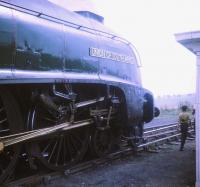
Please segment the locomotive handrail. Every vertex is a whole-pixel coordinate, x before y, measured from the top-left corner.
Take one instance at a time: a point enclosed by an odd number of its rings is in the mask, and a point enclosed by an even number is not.
[[[139,54],[137,51],[135,46],[130,42],[124,38],[121,37],[104,31],[92,28],[74,23],[69,21],[45,14],[44,13],[33,10],[17,5],[7,2],[0,0],[0,2],[7,4],[7,6],[3,4],[0,4],[0,6],[1,6],[15,10],[31,15],[45,19],[53,22],[62,24],[66,26],[73,27],[71,28],[75,28],[78,30],[82,30],[86,32],[90,33],[92,32],[86,31],[88,30],[93,31],[98,32],[99,35],[101,32],[101,36],[103,36],[109,38],[113,40],[119,41],[131,47],[131,48],[135,53],[136,57],[138,60],[139,61],[138,64],[139,68],[141,66],[141,62]],[[87,30],[83,30],[86,29],[88,29]],[[20,9],[17,9],[18,8]]]

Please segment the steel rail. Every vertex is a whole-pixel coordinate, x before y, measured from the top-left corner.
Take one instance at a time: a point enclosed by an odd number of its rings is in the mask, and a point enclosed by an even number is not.
[[[171,130],[164,132],[156,134],[154,134],[147,136],[143,136],[146,138],[152,138],[152,137],[165,135],[170,133],[174,133],[180,131],[176,129],[177,130]],[[189,130],[191,129],[193,128],[189,128]]]
[[[154,138],[152,137],[158,138],[156,137],[161,136],[169,134],[175,133],[179,131],[178,128],[178,123],[172,123],[164,127],[159,127],[155,128],[152,130],[145,129],[147,130],[144,133],[144,138]],[[192,126],[189,126],[189,130],[192,129]],[[148,135],[149,134],[151,135]]]
[[[177,137],[181,135],[181,133],[177,133],[177,134],[169,136],[162,138],[152,141],[139,145],[138,148],[144,147],[150,145],[160,142],[166,140]],[[193,132],[193,130],[189,130],[188,132]]]
[[[144,131],[144,134],[157,132],[158,131],[165,130],[165,129],[177,127],[178,123],[174,123],[170,124],[164,127],[160,127],[156,128],[155,126],[155,129],[151,130],[146,129],[146,131]]]
[[[175,127],[178,126],[179,122],[173,122],[175,123],[170,123],[166,125],[162,125],[155,127],[149,127],[145,129],[144,130],[144,134],[150,132],[148,133],[153,132],[159,130],[163,130],[171,127]],[[195,123],[194,122],[192,119],[191,123],[190,127],[191,126]]]
[[[176,133],[178,131],[176,130],[170,130],[172,131],[161,132],[163,133],[154,134],[146,136],[143,137],[147,138],[150,138],[158,136],[166,135],[170,133]]]

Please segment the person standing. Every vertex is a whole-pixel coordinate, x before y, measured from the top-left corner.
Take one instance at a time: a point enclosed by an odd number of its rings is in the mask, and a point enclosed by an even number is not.
[[[193,122],[193,126],[195,132],[195,109],[192,110]]]
[[[189,112],[187,112],[188,107],[185,105],[184,104],[181,108],[182,111],[181,112],[179,115],[179,122],[181,134],[181,140],[180,151],[183,151],[185,142],[187,137],[188,130],[188,126],[189,126],[191,121]]]

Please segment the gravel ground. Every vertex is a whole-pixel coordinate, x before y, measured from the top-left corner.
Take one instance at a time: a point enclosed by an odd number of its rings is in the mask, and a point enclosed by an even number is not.
[[[167,144],[162,146],[163,148],[159,150],[159,153],[142,152],[137,155],[130,156],[119,160],[113,161],[109,164],[105,164],[94,169],[92,169],[71,176],[58,178],[58,180],[52,181],[46,186],[51,187],[94,187],[136,187],[190,187],[194,186],[195,182],[195,153],[194,149],[195,145],[194,141],[186,141],[185,151],[179,151],[179,145],[173,144]],[[45,185],[40,185],[42,187]]]

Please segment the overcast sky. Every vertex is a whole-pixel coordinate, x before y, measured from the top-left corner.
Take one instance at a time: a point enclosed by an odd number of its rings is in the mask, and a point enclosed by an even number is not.
[[[133,43],[137,49],[140,55],[142,63],[142,67],[141,69],[143,86],[152,91],[155,95],[178,94],[193,93],[195,90],[196,71],[195,66],[195,56],[175,41],[174,33],[177,33],[189,31],[200,30],[200,13],[199,9],[200,5],[200,0],[90,0],[94,4],[89,8],[95,6],[97,10],[105,19],[105,24],[118,33]],[[69,1],[76,7],[83,6],[88,0],[80,0],[77,4],[75,0],[51,0],[59,2],[62,4],[69,5]]]

